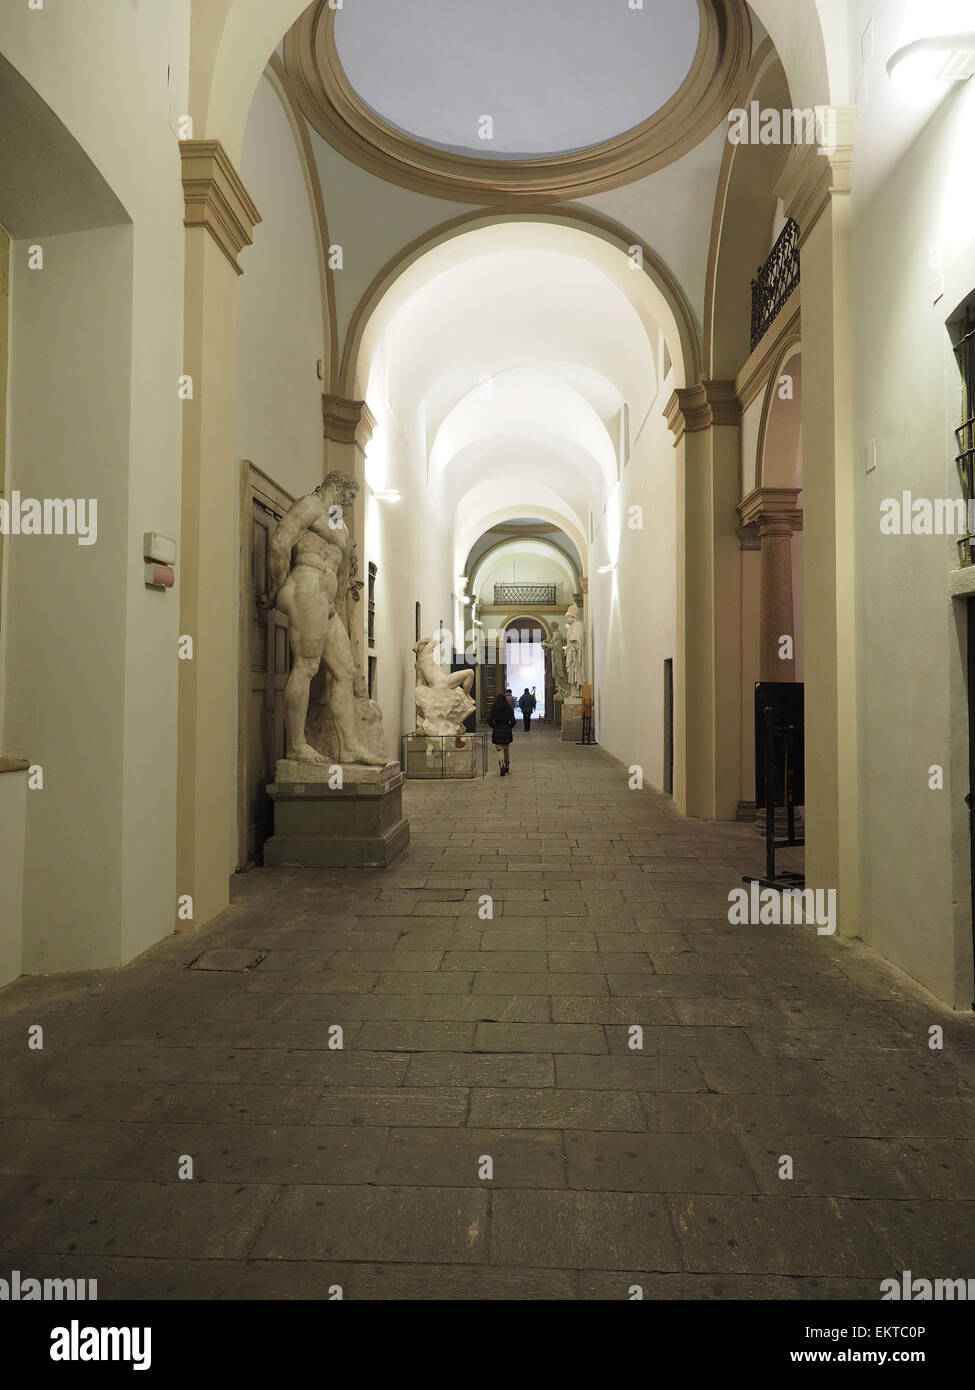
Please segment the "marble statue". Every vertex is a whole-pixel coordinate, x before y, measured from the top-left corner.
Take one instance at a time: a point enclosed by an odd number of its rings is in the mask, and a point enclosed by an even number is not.
[[[416,654],[416,733],[428,736],[443,735],[456,736],[464,733],[464,722],[476,707],[470,693],[475,674],[473,670],[452,672],[438,660],[440,640],[432,637],[419,640],[413,649]]]
[[[355,499],[359,485],[349,476],[331,472],[314,492],[297,500],[276,528],[269,543],[268,564],[270,591],[263,601],[265,608],[277,608],[289,618],[293,663],[285,689],[286,761],[312,765],[357,764],[380,768],[388,763],[380,707],[367,698],[356,639],[355,607],[361,589],[354,543],[343,518]]]
[[[556,696],[559,700],[564,700],[568,692],[568,686],[565,651],[565,635],[557,622],[553,621],[551,625],[551,636],[542,642],[542,647],[550,653],[551,670]]]
[[[577,607],[574,603],[566,611],[566,676],[571,695],[578,696],[582,694],[582,687],[585,682],[584,652],[585,646],[585,629]]]

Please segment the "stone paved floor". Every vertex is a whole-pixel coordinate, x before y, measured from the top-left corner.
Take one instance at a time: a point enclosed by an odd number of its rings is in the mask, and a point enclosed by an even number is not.
[[[745,827],[685,823],[657,794],[628,790],[625,771],[601,750],[562,744],[539,728],[515,740],[512,777],[467,784],[409,784],[412,846],[388,873],[253,872],[236,885],[236,906],[203,933],[169,939],[122,972],[19,982],[0,994],[0,1272],[97,1277],[100,1297],[324,1297],[338,1283],[347,1298],[617,1298],[639,1283],[648,1298],[878,1298],[880,1280],[906,1269],[931,1278],[975,1276],[975,1023],[945,1011],[863,948],[798,927],[730,927],[726,894],[757,861],[758,842]],[[44,1025],[44,1051],[26,1049],[27,1024]],[[944,1051],[928,1050],[928,1027],[944,1025]],[[177,1178],[181,1155],[193,1157],[193,1181]],[[493,895],[493,919],[478,918],[480,895]],[[643,1027],[643,1051],[627,1046],[632,1025]],[[332,1026],[344,1029],[344,1049],[329,1048]],[[778,1176],[783,1154],[795,1165],[791,1181]],[[251,971],[230,968],[265,950]]]

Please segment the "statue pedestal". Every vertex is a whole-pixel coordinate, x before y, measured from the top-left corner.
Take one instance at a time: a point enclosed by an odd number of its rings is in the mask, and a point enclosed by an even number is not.
[[[410,840],[409,822],[402,812],[402,787],[406,777],[395,762],[382,767],[342,764],[342,788],[328,786],[329,767],[280,759],[276,766],[276,781],[266,788],[274,804],[274,834],[264,845],[264,865],[270,867],[363,868],[389,866]]]
[[[572,696],[566,698],[562,705],[562,716],[561,741],[577,743],[582,739],[582,696]]]
[[[486,736],[482,733],[448,735],[406,734],[401,739],[401,764],[408,779],[469,779],[486,775]]]

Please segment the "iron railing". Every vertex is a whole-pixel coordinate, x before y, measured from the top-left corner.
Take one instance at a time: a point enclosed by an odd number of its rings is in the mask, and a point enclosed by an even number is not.
[[[798,246],[799,226],[791,217],[776,241],[768,258],[751,284],[752,309],[751,314],[751,350],[755,349],[800,281],[800,259]]]
[[[969,305],[958,325],[959,337],[954,346],[962,379],[963,396],[962,403],[962,423],[955,432],[959,450],[956,461],[968,522],[966,533],[958,542],[960,566],[966,567],[975,563],[975,537],[972,533],[971,519],[973,511],[972,503],[975,498],[975,310]]]
[[[555,606],[557,585],[551,584],[502,583],[495,583],[494,588],[494,606]]]

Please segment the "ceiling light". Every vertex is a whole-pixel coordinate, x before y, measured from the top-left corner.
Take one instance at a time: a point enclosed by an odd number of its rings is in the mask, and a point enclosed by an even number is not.
[[[613,572],[617,569],[615,564],[608,564],[598,568],[597,571],[598,574],[604,574]]]
[[[378,490],[373,493],[377,500],[395,503],[401,501],[401,495],[399,491],[394,489]]]
[[[948,89],[945,84],[956,81],[965,81],[975,75],[975,32],[920,38],[903,46],[892,55],[887,64],[888,74],[902,95],[913,101],[925,101]]]

